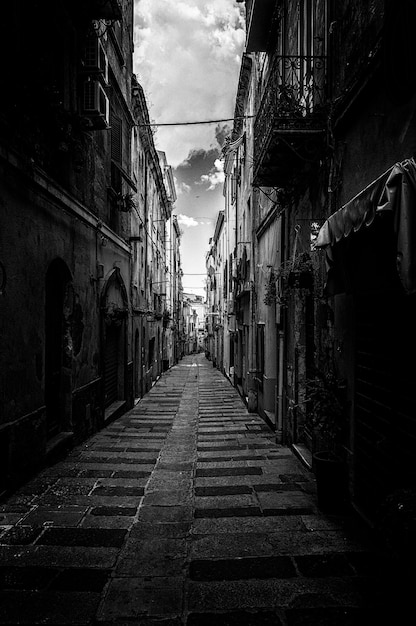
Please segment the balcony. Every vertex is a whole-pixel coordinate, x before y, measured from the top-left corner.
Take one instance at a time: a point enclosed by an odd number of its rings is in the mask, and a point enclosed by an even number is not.
[[[275,58],[269,74],[258,110],[254,127],[254,178],[253,182],[255,186],[284,186],[295,172],[307,171],[319,156],[325,135],[326,123],[325,107],[326,101],[326,58],[317,56],[280,56]]]

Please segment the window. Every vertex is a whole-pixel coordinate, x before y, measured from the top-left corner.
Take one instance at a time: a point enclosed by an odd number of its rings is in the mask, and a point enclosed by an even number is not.
[[[150,368],[153,363],[155,354],[155,339],[154,337],[149,341],[148,348],[148,367]]]

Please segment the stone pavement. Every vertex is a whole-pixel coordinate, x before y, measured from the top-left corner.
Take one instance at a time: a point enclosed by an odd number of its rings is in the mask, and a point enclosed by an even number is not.
[[[298,626],[412,623],[397,618],[404,594],[398,595],[390,562],[353,515],[333,517],[320,513],[316,505],[314,477],[287,448],[275,443],[273,433],[257,414],[249,414],[236,391],[202,354],[186,358],[164,375],[136,407],[77,448],[66,459],[46,469],[0,506],[0,624],[59,624],[201,626]]]

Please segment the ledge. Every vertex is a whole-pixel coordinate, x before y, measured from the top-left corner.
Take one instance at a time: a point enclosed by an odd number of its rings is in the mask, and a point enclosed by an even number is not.
[[[303,444],[298,443],[292,445],[292,450],[294,453],[300,460],[307,469],[312,470],[312,454],[310,450]]]
[[[124,412],[127,407],[127,400],[121,400],[114,402],[105,409],[104,416],[104,423],[106,424],[114,420],[120,416]]]
[[[264,413],[265,413],[267,419],[273,427],[275,430],[276,426],[276,417],[275,413],[264,409]]]
[[[47,442],[46,449],[46,458],[47,462],[53,462],[61,456],[65,455],[68,451],[73,445],[74,441],[74,435],[72,431],[62,432],[58,434]]]
[[[116,233],[106,224],[101,222],[98,217],[88,209],[76,198],[68,191],[62,187],[55,181],[44,171],[35,164],[31,165],[31,173],[29,174],[28,164],[24,161],[20,155],[11,150],[0,148],[0,157],[19,172],[21,173],[25,171],[33,184],[43,192],[43,198],[49,202],[51,197],[66,211],[92,228],[97,229],[101,228],[101,233],[115,245],[122,249],[125,253],[130,253],[130,245]]]

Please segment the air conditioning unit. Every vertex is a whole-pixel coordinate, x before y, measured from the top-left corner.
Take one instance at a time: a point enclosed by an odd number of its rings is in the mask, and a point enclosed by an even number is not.
[[[109,127],[109,101],[104,89],[99,80],[88,80],[84,82],[82,107],[83,113],[91,122],[91,128],[100,129],[104,129]]]
[[[97,36],[93,35],[93,36],[88,37],[85,44],[83,60],[83,66],[85,71],[91,74],[99,74],[107,84],[108,82],[108,58],[101,40]]]

